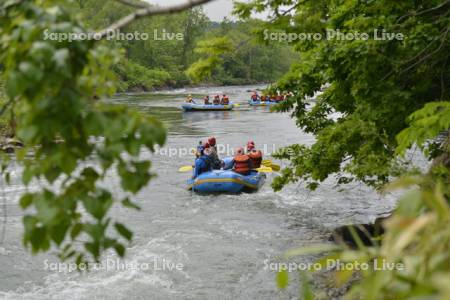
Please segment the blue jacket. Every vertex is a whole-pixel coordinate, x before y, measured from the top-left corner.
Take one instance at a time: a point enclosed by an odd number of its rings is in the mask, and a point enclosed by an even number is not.
[[[199,175],[205,172],[211,171],[212,167],[211,162],[209,157],[205,155],[203,155],[196,159],[195,164],[194,170],[193,179],[197,178]]]

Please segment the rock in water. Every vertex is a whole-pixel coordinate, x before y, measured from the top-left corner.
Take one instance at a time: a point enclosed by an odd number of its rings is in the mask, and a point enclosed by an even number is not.
[[[368,246],[372,246],[376,243],[374,240],[379,238],[384,232],[382,224],[388,217],[378,217],[373,224],[358,224],[343,226],[337,228],[333,230],[331,237],[328,240],[338,242],[343,242],[347,245],[352,248],[357,248],[357,244],[350,229],[351,226],[354,230],[354,231],[364,245]]]

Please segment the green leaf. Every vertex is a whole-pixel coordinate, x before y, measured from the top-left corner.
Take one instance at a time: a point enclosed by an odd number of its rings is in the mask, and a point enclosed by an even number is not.
[[[133,234],[127,227],[120,223],[115,223],[114,225],[118,233],[129,241],[131,241],[133,236]]]
[[[34,194],[29,193],[25,193],[27,194],[22,195],[20,199],[20,206],[24,209],[28,208],[32,203],[34,199]]]
[[[278,271],[276,280],[278,288],[283,289],[287,287],[289,282],[289,278],[288,271],[284,268]]]
[[[70,235],[72,239],[75,239],[81,232],[83,228],[83,224],[79,223],[76,223],[73,227],[71,231],[71,234]]]
[[[130,199],[128,198],[124,198],[126,199],[122,200],[122,205],[125,207],[135,209],[139,211],[140,209],[141,211],[141,207],[134,203],[135,202],[130,201]]]
[[[117,243],[114,246],[114,250],[115,248],[116,252],[120,257],[124,257],[125,255],[125,247],[121,244]]]

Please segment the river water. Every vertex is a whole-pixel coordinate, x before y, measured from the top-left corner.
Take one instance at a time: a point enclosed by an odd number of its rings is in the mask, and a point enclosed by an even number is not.
[[[23,249],[21,242],[22,227],[21,218],[23,214],[18,207],[18,198],[25,189],[16,179],[10,187],[1,186],[3,202],[0,206],[0,249],[0,298],[13,299],[258,299],[289,298],[298,294],[297,281],[285,292],[277,290],[274,270],[267,267],[267,262],[277,261],[277,256],[290,248],[326,242],[331,228],[354,222],[368,222],[389,211],[395,204],[393,197],[382,197],[363,185],[355,183],[344,187],[336,187],[334,180],[328,180],[316,191],[310,192],[301,184],[293,184],[276,193],[269,187],[275,173],[268,176],[268,180],[260,191],[252,194],[200,196],[187,191],[185,181],[191,173],[178,173],[177,168],[193,162],[193,156],[182,152],[214,134],[219,144],[234,147],[243,145],[250,139],[268,154],[277,148],[294,143],[312,144],[315,138],[302,132],[288,114],[271,113],[266,107],[247,107],[248,90],[255,87],[227,87],[197,88],[155,93],[118,95],[112,101],[131,106],[162,119],[167,126],[169,134],[167,144],[155,154],[142,153],[152,158],[153,170],[159,175],[133,199],[143,207],[140,213],[117,207],[112,210],[111,215],[127,224],[135,233],[133,242],[127,249],[127,267],[118,263],[113,253],[108,253],[102,262],[111,266],[104,270],[94,270],[87,274],[75,272],[57,272],[55,252],[33,256]],[[227,112],[199,112],[183,113],[179,107],[189,93],[199,97],[206,93],[212,94],[226,92],[231,100],[241,104],[236,110]],[[116,193],[120,193],[117,175],[111,172],[105,183]],[[311,256],[296,260],[307,263],[312,261]]]

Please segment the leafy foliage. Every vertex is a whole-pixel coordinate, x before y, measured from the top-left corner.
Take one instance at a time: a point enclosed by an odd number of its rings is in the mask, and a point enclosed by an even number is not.
[[[225,19],[218,27],[206,33],[202,40],[199,41],[194,51],[201,55],[196,62],[193,63],[186,72],[189,78],[195,82],[206,80],[223,84],[242,84],[260,82],[272,82],[276,80],[289,69],[289,66],[295,57],[295,55],[288,45],[277,44],[269,45],[260,44],[256,43],[254,31],[264,23],[259,20],[248,20],[245,22],[231,22]]]
[[[427,104],[421,109],[413,113],[408,119],[409,123],[409,127],[400,132],[397,138],[399,144],[397,150],[398,153],[403,154],[414,143],[423,148],[427,145],[433,146],[432,140],[442,132],[450,128],[450,102],[432,102]],[[435,156],[431,153],[429,153],[430,156]]]
[[[120,80],[118,90],[121,91],[125,91],[135,89],[148,90],[154,87],[159,87],[171,84],[170,83],[171,75],[167,71],[161,70],[153,70],[145,67],[134,62],[130,60],[122,59],[119,63],[114,66],[114,70]]]
[[[328,250],[328,254],[317,261],[325,268],[329,260],[338,261],[345,266],[333,272],[336,285],[340,286],[346,283],[352,277],[353,273],[358,273],[361,279],[358,283],[354,284],[346,296],[350,299],[410,299],[418,297],[425,298],[448,299],[450,295],[448,284],[450,273],[450,212],[449,199],[450,191],[448,181],[436,181],[434,177],[422,175],[417,177],[403,177],[385,189],[386,191],[399,188],[413,188],[400,199],[398,208],[393,215],[384,224],[386,231],[381,245],[370,247],[361,246],[356,250],[352,250],[343,245],[338,249],[321,249],[317,245],[315,251],[306,251],[302,248],[290,250],[286,254],[286,258],[309,253],[316,253]],[[283,288],[287,286],[289,273],[282,272],[283,284]],[[305,283],[305,277],[301,280]]]
[[[349,1],[341,2],[322,0],[313,2],[282,0],[277,1],[255,0],[248,3],[237,4],[235,12],[242,17],[248,17],[252,11],[259,11],[269,8],[273,15],[272,21],[261,28],[273,32],[298,33],[321,33],[322,39],[299,39],[292,44],[300,54],[300,59],[272,89],[293,91],[296,95],[275,109],[279,111],[291,111],[300,128],[315,135],[317,140],[313,146],[300,148],[290,157],[282,153],[276,157],[290,160],[290,167],[272,184],[276,190],[288,183],[303,180],[313,187],[331,175],[345,173],[350,180],[360,180],[378,188],[388,181],[390,175],[397,174],[399,162],[396,157],[397,135],[408,126],[407,117],[431,102],[444,102],[449,99],[450,88],[448,54],[450,49],[448,3],[444,1]],[[445,112],[440,116],[433,115],[428,121],[438,126],[416,141],[423,142],[423,138],[434,138],[439,128],[445,131]],[[368,33],[369,39],[350,39],[330,37],[330,32],[338,32],[342,34]],[[308,107],[305,97],[312,96],[324,86],[328,86],[313,108]],[[375,29],[379,38],[382,31],[403,34],[404,39],[375,39]],[[399,137],[403,151],[412,143],[405,142],[406,134],[410,135],[414,128]]]
[[[322,252],[332,253],[317,261],[324,263],[328,259],[339,260],[354,267],[336,270],[336,284],[343,284],[351,278],[357,265],[366,264],[372,267],[360,272],[361,278],[346,296],[351,299],[402,299],[423,298],[448,299],[450,295],[447,282],[450,278],[450,154],[449,75],[448,54],[450,49],[449,34],[449,1],[326,1],[254,0],[248,3],[238,3],[235,8],[236,13],[244,18],[270,7],[274,20],[265,27],[275,32],[314,32],[326,35],[329,30],[340,30],[343,34],[379,31],[402,33],[406,39],[346,39],[327,38],[319,40],[299,40],[294,45],[302,58],[272,89],[293,90],[295,95],[275,108],[279,111],[291,111],[299,127],[317,138],[312,146],[296,144],[280,150],[276,157],[289,160],[291,165],[282,171],[282,176],[274,180],[274,189],[280,189],[288,183],[303,180],[312,190],[332,174],[338,174],[338,183],[359,180],[389,191],[395,187],[410,189],[400,200],[397,209],[384,225],[386,231],[379,246],[365,247],[355,234],[359,249],[326,249],[310,252],[302,248],[288,251],[286,257]],[[413,177],[405,175],[400,159],[413,144],[423,149],[428,159],[433,161],[427,173]],[[289,274],[283,269],[276,277],[280,288],[287,287]],[[305,96],[311,96],[327,85],[311,109]],[[388,264],[402,264],[403,268],[383,268],[382,261]],[[398,180],[386,187],[391,176],[404,174]]]
[[[9,110],[14,112],[17,122],[17,135],[27,147],[17,152],[16,159],[25,166],[21,178],[26,185],[36,179],[46,184],[42,190],[21,195],[20,204],[27,212],[23,219],[25,230],[23,243],[35,253],[49,250],[52,245],[58,248],[62,259],[74,259],[78,264],[88,258],[87,254],[97,261],[105,249],[113,248],[119,255],[124,256],[125,247],[119,238],[108,234],[112,220],[107,213],[116,201],[111,192],[99,185],[109,171],[116,167],[121,180],[121,187],[125,192],[136,193],[152,178],[149,161],[138,159],[141,148],[153,150],[155,145],[163,145],[166,137],[165,129],[159,121],[121,106],[104,103],[100,100],[114,92],[114,75],[110,70],[110,66],[118,63],[118,55],[107,48],[95,45],[93,41],[80,40],[59,42],[44,39],[44,30],[61,33],[84,32],[82,25],[68,12],[57,6],[38,5],[31,1],[8,1],[1,6],[0,31],[1,46],[0,64],[4,66],[5,86],[8,100],[13,103]],[[133,234],[123,224],[115,223],[116,232],[127,241],[131,240]],[[121,202],[127,207],[138,207],[127,198]],[[76,246],[80,241],[84,249]]]
[[[209,78],[211,75],[213,69],[218,63],[222,61],[221,56],[225,53],[232,51],[231,42],[227,37],[220,37],[199,42],[195,50],[197,53],[206,55],[206,58],[203,58],[196,62],[186,71],[187,75],[194,79],[195,81],[199,81],[205,78]]]

